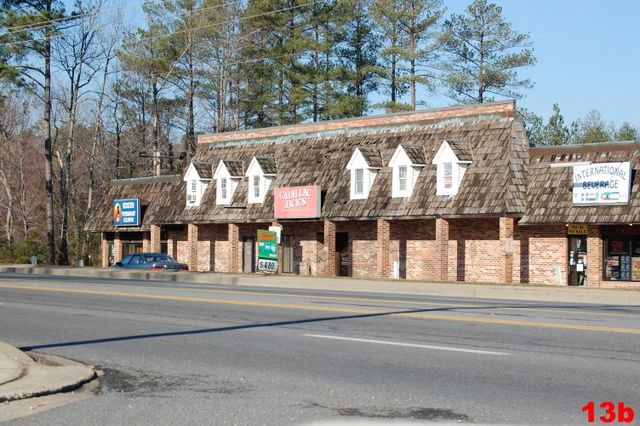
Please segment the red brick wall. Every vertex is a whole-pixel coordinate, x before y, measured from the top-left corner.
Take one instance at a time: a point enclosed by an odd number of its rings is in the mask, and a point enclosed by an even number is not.
[[[503,276],[504,272],[501,254],[504,251],[499,237],[499,218],[487,218],[485,219],[450,219],[449,242],[449,280],[454,281],[481,282],[504,282]]]
[[[323,241],[318,238],[323,232],[323,222],[284,222],[280,224],[282,227],[282,235],[289,235],[293,236],[293,266],[294,272],[304,275],[309,271],[311,275],[322,275],[324,271]]]
[[[339,221],[336,224],[336,232],[348,232],[349,236],[349,247],[351,255],[351,271],[350,275],[354,277],[374,277],[377,269],[377,234],[376,221],[351,221],[347,222]]]
[[[563,286],[568,284],[568,239],[566,233],[566,225],[549,225],[547,226],[516,226],[514,237],[514,283],[518,274],[521,282],[540,284],[557,285],[556,267],[559,267]]]
[[[225,267],[229,257],[224,254],[228,252],[227,235],[227,224],[207,224],[198,226],[198,231],[197,266],[197,271],[226,271]]]
[[[186,224],[182,231],[170,231],[168,234],[168,240],[172,240],[174,248],[173,249],[174,256],[177,261],[183,263],[188,263],[190,254],[190,248],[188,242],[188,238],[187,227]]]
[[[412,280],[433,280],[437,279],[437,262],[435,254],[435,220],[404,220],[402,221],[391,221],[390,265],[389,268],[393,273],[393,262],[400,262],[400,278],[404,278]]]

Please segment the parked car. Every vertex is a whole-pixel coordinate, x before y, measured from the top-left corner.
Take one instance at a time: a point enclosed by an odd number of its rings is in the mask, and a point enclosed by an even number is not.
[[[124,258],[119,262],[115,263],[112,267],[119,268],[124,268],[143,269],[160,271],[164,270],[169,271],[188,271],[188,265],[178,262],[168,255],[161,253],[138,253],[129,255]]]

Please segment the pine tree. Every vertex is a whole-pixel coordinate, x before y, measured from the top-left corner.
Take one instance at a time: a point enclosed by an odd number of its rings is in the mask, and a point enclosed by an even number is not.
[[[426,85],[430,90],[434,88],[435,73],[437,56],[439,45],[437,41],[439,34],[435,29],[444,13],[441,0],[405,0],[402,5],[401,13],[399,18],[400,28],[403,35],[404,44],[401,48],[401,55],[408,65],[408,72],[406,76],[401,77],[401,81],[408,81],[410,96],[410,106],[412,110],[416,109],[417,102],[416,97],[416,84]]]
[[[587,112],[584,118],[576,120],[572,125],[572,142],[578,144],[601,143],[611,141],[613,132],[613,125],[605,122],[598,110],[594,109]]]
[[[381,72],[378,63],[378,54],[381,46],[378,34],[373,29],[374,25],[370,16],[370,4],[368,0],[342,0],[338,3],[335,16],[341,16],[341,22],[337,50],[339,66],[346,92],[346,96],[340,96],[340,107],[346,116],[362,116],[369,110],[369,94],[375,92],[378,87],[377,75]]]
[[[0,49],[0,75],[5,78],[18,79],[35,93],[43,101],[45,170],[45,201],[48,250],[48,262],[53,265],[56,260],[56,252],[53,197],[52,148],[53,138],[51,117],[52,111],[51,82],[51,39],[67,21],[63,19],[65,15],[62,1],[56,0],[2,0],[1,19],[7,27],[7,32],[0,37],[0,41],[3,45]],[[32,54],[37,58],[36,62],[31,62]]]
[[[521,90],[531,88],[534,84],[528,79],[518,78],[518,69],[536,64],[528,34],[515,32],[502,15],[502,8],[485,0],[476,0],[466,8],[466,14],[453,16],[445,22],[442,40],[444,49],[448,55],[444,78],[445,83],[449,90],[449,96],[460,103],[482,103],[490,100],[495,96],[514,98],[522,98]]]
[[[553,113],[549,118],[548,123],[544,126],[543,135],[545,144],[550,145],[565,145],[570,142],[571,136],[569,129],[565,124],[563,116],[557,103],[553,104]]]
[[[640,132],[637,128],[633,126],[628,122],[624,122],[619,129],[615,132],[615,141],[637,141],[640,137]]]
[[[401,28],[400,21],[403,11],[403,0],[373,0],[371,7],[371,13],[378,27],[381,34],[381,38],[384,40],[380,55],[382,62],[380,73],[381,78],[387,82],[386,85],[390,100],[382,104],[390,112],[409,109],[409,106],[400,102],[400,98],[407,92],[408,88],[407,80],[403,76],[403,71],[401,67],[404,51],[403,47],[406,43],[406,39]]]

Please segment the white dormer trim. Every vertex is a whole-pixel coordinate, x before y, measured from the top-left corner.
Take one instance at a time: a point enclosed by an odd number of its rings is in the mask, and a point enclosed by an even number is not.
[[[197,207],[201,204],[202,198],[206,190],[211,179],[201,177],[192,162],[191,162],[183,179],[186,183],[186,207],[189,208]]]
[[[371,167],[367,162],[360,150],[356,148],[347,165],[346,169],[350,171],[350,199],[364,199],[368,198],[369,193],[378,171],[381,167]]]
[[[396,149],[388,165],[392,170],[392,197],[397,198],[410,197],[412,193],[419,174],[421,170],[425,165],[421,163],[415,163],[410,159],[402,145],[399,145]]]
[[[436,187],[438,196],[452,196],[457,194],[464,175],[467,168],[471,161],[460,161],[446,139],[441,145],[435,155],[432,164],[437,165],[437,183]]]
[[[213,176],[216,181],[216,205],[227,205],[230,203],[234,193],[241,178],[241,176],[232,176],[225,165],[223,160],[220,160]]]
[[[245,174],[248,179],[248,203],[261,203],[263,202],[271,184],[276,175],[272,174],[265,174],[255,156],[253,157]]]

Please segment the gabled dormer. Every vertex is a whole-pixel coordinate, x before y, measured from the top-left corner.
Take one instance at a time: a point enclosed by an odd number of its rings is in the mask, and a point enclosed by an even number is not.
[[[208,185],[212,178],[212,169],[210,163],[200,162],[191,162],[183,179],[186,183],[186,208],[196,207],[200,205],[204,193]]]
[[[357,147],[354,151],[351,158],[347,164],[347,168],[350,172],[350,199],[364,199],[368,198],[369,193],[378,171],[382,168],[382,162],[379,150],[375,148],[363,147]]]
[[[419,145],[401,144],[396,149],[388,165],[392,170],[392,197],[398,198],[411,196],[420,171],[426,164],[423,147]]]
[[[242,161],[226,160],[220,160],[213,176],[216,181],[216,205],[227,205],[230,203],[236,188],[243,176]]]
[[[455,141],[444,141],[439,148],[432,162],[437,168],[437,195],[450,196],[457,194],[459,188],[467,168],[473,161],[471,148],[469,144],[465,142]]]
[[[277,173],[276,161],[274,157],[254,156],[250,163],[245,174],[248,179],[248,203],[262,203],[271,184]]]

